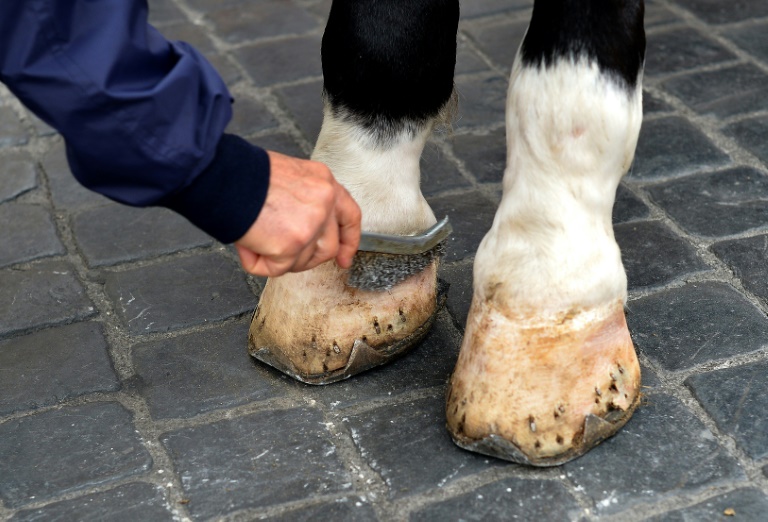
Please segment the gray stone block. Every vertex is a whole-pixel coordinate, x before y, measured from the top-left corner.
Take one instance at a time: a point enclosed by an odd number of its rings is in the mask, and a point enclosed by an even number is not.
[[[24,270],[0,270],[0,337],[33,329],[82,320],[94,314],[95,310],[84,289],[77,279],[73,267],[63,262],[48,261],[37,264],[32,268]]]
[[[484,72],[490,72],[488,65],[466,44],[464,40],[460,39],[457,43],[457,51],[455,71],[455,75],[470,74]]]
[[[37,177],[34,164],[29,156],[25,154],[16,153],[0,156],[0,164],[2,164],[3,172],[0,176],[0,203],[11,200],[37,187]]]
[[[668,104],[659,98],[647,92],[643,92],[643,113],[646,115],[667,112],[672,112],[674,109]]]
[[[233,317],[253,310],[256,304],[255,299],[246,283],[243,273],[239,267],[219,254],[207,254],[186,258],[176,259],[155,265],[118,272],[110,272],[105,275],[105,291],[114,304],[117,314],[132,334],[169,331]]]
[[[616,225],[614,229],[616,239],[621,249],[623,263],[626,270],[630,289],[659,286],[680,278],[686,275],[705,271],[709,268],[696,252],[694,248],[661,223],[653,221],[643,221]]]
[[[461,5],[461,17],[465,19],[475,18],[485,16],[496,15],[510,11],[523,9],[532,7],[532,0],[473,0],[475,1],[465,3]]]
[[[734,22],[768,16],[768,4],[761,2],[757,2],[750,0],[741,0],[734,2],[724,2],[717,0],[676,0],[676,3],[691,11],[698,17],[708,23],[717,24]]]
[[[768,234],[737,240],[723,241],[712,245],[711,250],[734,272],[735,276],[741,280],[746,289],[753,293],[765,303],[768,304],[768,265],[765,261],[768,257]]]
[[[101,324],[89,322],[44,330],[30,335],[0,341],[0,366],[3,372],[3,378],[0,382],[0,414],[51,405],[64,400],[94,392],[116,391],[120,386],[109,356],[107,343],[103,335]]]
[[[620,185],[617,190],[615,201],[612,214],[612,222],[615,224],[624,223],[648,218],[650,214],[650,210],[645,204],[631,192],[622,185]]]
[[[356,497],[345,497],[332,502],[317,505],[293,511],[280,515],[259,519],[271,522],[315,522],[322,521],[345,522],[374,522],[378,520],[373,510],[370,505],[365,503]]]
[[[285,387],[254,365],[247,351],[247,337],[250,321],[241,321],[209,331],[202,332],[136,345],[131,350],[136,376],[129,381],[129,385],[135,388],[146,398],[153,418],[189,417],[217,409],[229,408],[250,402],[284,395]]]
[[[149,20],[152,25],[164,25],[180,21],[185,19],[185,16],[172,0],[153,0],[149,5]]]
[[[508,83],[507,78],[495,75],[487,77],[481,77],[473,76],[457,78],[455,82],[459,97],[459,115],[455,124],[456,129],[466,130],[498,124],[503,124],[505,120],[506,96]]]
[[[516,52],[522,42],[528,26],[528,20],[506,20],[500,17],[501,23],[468,23],[463,26],[464,30],[468,33],[478,46],[498,67],[507,72],[511,71]]]
[[[167,503],[161,488],[145,483],[131,483],[105,492],[91,494],[69,500],[53,503],[39,509],[19,511],[10,520],[14,522],[54,522],[100,520],[113,522],[160,521],[166,521],[170,522],[176,519],[166,507]]]
[[[195,519],[222,516],[241,509],[270,506],[315,496],[351,491],[351,479],[336,456],[336,447],[329,441],[330,435],[323,426],[323,418],[317,410],[302,408],[287,410],[269,411],[172,432],[161,437],[162,442],[169,450],[189,502],[186,506]]]
[[[422,193],[426,196],[431,196],[443,191],[467,188],[471,188],[470,182],[462,176],[455,163],[447,158],[436,144],[428,141],[420,159],[421,179],[421,187]]]
[[[763,22],[754,25],[742,26],[732,29],[724,31],[723,35],[734,42],[740,47],[757,58],[764,61],[768,61],[768,42],[765,37],[768,32],[768,23]]]
[[[63,142],[59,141],[43,158],[41,165],[47,177],[53,203],[56,208],[73,210],[90,206],[102,205],[111,201],[106,198],[85,188],[76,181],[71,172],[67,161]]]
[[[86,210],[76,215],[72,220],[72,229],[76,240],[89,266],[96,267],[111,265],[153,257],[211,244],[212,239],[179,215],[169,210],[160,208],[136,208],[115,204]]]
[[[233,118],[227,128],[227,132],[237,134],[242,136],[251,134],[257,132],[272,129],[278,126],[278,122],[264,104],[257,100],[246,96],[238,96],[233,105]]]
[[[495,465],[502,465],[500,461],[462,450],[453,444],[445,428],[444,399],[440,397],[435,399],[423,399],[379,408],[362,414],[345,417],[355,443],[367,464],[383,478],[389,489],[389,498],[400,498],[425,492],[487,469]]]
[[[323,119],[322,81],[313,81],[303,84],[280,88],[275,91],[281,103],[286,109],[296,123],[306,139],[314,146],[320,131]]]
[[[481,241],[491,226],[496,209],[496,205],[479,192],[475,191],[457,195],[428,198],[428,202],[437,216],[450,216],[454,233],[447,239],[445,260],[448,262],[473,257]]]
[[[698,113],[719,118],[725,118],[750,112],[768,109],[768,98],[764,96],[764,87],[768,81],[768,75],[753,65],[749,64],[740,64],[728,68],[691,74],[677,77],[664,81],[660,86],[679,98]]]
[[[226,42],[232,44],[238,44],[263,37],[280,36],[288,34],[300,34],[320,28],[317,20],[304,10],[293,3],[282,0],[260,0],[257,5],[245,3],[222,8],[215,6],[213,11],[209,11],[206,17],[212,23],[215,33]]]
[[[502,181],[506,164],[506,158],[507,150],[505,129],[501,128],[482,135],[474,134],[461,135],[454,138],[453,143],[454,151],[457,158],[463,161],[465,166],[478,181],[482,183],[489,182],[498,183]]]
[[[732,436],[747,455],[756,460],[768,457],[768,403],[765,399],[768,395],[768,362],[759,362],[691,376],[685,382],[710,416],[714,419],[719,429]]]
[[[644,24],[646,29],[652,28],[672,23],[679,22],[680,19],[676,16],[665,6],[657,4],[654,0],[649,0],[645,2],[645,9]]]
[[[94,403],[81,406],[57,409],[0,424],[0,497],[7,507],[18,508],[32,501],[38,502],[56,496],[112,482],[145,472],[152,466],[152,459],[135,431],[130,413],[117,403]]]
[[[725,127],[723,131],[726,135],[733,137],[738,143],[756,156],[768,166],[768,140],[764,139],[768,132],[768,117],[764,116],[743,120]]]
[[[11,107],[4,106],[0,106],[0,148],[20,146],[27,144],[30,137],[28,133],[22,125],[18,116]]]
[[[171,41],[179,41],[186,42],[205,55],[215,52],[215,48],[210,38],[205,30],[200,26],[185,20],[181,20],[162,27],[161,32],[165,38]]]
[[[450,284],[448,295],[447,306],[448,310],[456,323],[463,332],[466,322],[473,295],[473,262],[463,262],[461,263],[443,264],[440,269],[440,276]]]
[[[248,72],[255,85],[262,87],[284,82],[296,81],[303,78],[322,76],[320,57],[321,37],[312,35],[282,39],[276,42],[270,41],[242,47],[234,51],[235,55]]]
[[[413,522],[451,521],[476,522],[515,520],[575,520],[581,514],[582,510],[576,501],[568,492],[562,484],[552,481],[510,478],[484,486],[473,491],[427,507],[411,514],[409,520]]]
[[[648,189],[653,199],[683,228],[690,233],[706,237],[725,236],[768,226],[768,177],[755,169],[741,167],[718,172],[693,176],[654,186]]]
[[[660,393],[648,396],[629,422],[619,433],[582,457],[563,466],[566,476],[587,496],[594,502],[597,515],[611,515],[620,512],[629,513],[637,504],[658,502],[673,496],[691,494],[744,479],[744,474],[739,465],[716,441],[712,433],[675,398]]]
[[[5,248],[0,249],[0,267],[47,257],[64,254],[65,250],[57,235],[55,226],[49,212],[41,206],[15,203],[11,202],[0,205],[0,242]]]
[[[334,408],[342,408],[397,396],[405,392],[411,392],[415,390],[443,386],[447,381],[455,365],[461,341],[461,335],[456,329],[447,314],[443,312],[424,341],[403,357],[393,362],[331,386],[316,387],[297,384],[304,396],[324,402]]]
[[[731,516],[735,520],[761,520],[768,511],[768,497],[757,489],[740,489],[729,493],[717,496],[689,507],[665,513],[662,515],[647,519],[647,522],[678,522],[728,520]],[[725,513],[733,511],[731,515]]]
[[[633,301],[629,307],[628,321],[637,348],[666,369],[675,371],[690,368],[697,365],[759,350],[765,346],[768,335],[768,322],[763,313],[730,286],[723,283],[693,283]]]
[[[261,136],[250,140],[253,144],[265,149],[281,153],[287,155],[302,158],[307,158],[309,157],[290,135],[282,133],[276,133],[265,136]]]
[[[709,66],[722,62],[736,59],[735,55],[719,44],[694,29],[677,27],[665,32],[654,32],[647,37],[647,42],[645,72],[650,76],[655,76],[674,73],[702,66]]]
[[[637,178],[644,180],[680,176],[708,169],[714,169],[731,163],[729,157],[712,143],[703,133],[684,118],[673,116],[645,122],[641,130],[634,162],[628,175],[631,180]]]

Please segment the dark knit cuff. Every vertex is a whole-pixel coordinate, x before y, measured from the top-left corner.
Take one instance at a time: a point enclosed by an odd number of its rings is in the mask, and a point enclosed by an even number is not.
[[[214,158],[208,167],[199,174],[190,185],[159,202],[158,204],[179,213],[199,228],[221,242],[231,243],[241,238],[256,220],[265,201],[269,184],[270,170],[269,158],[265,150],[255,146],[235,135],[224,134],[220,140]]]

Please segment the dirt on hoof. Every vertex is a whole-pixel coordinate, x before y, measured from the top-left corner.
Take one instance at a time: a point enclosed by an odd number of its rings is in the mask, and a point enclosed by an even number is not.
[[[473,302],[460,355],[449,385],[446,403],[447,427],[455,443],[465,449],[532,466],[556,466],[578,457],[618,431],[629,419],[639,403],[641,378],[639,365],[626,323],[621,301],[599,310],[574,310],[546,319],[507,314],[487,303]]]
[[[330,262],[309,271],[268,280],[253,318],[249,333],[249,352],[255,358],[300,381],[311,384],[326,384],[345,379],[366,370],[386,363],[404,354],[419,343],[427,334],[446,295],[438,291],[437,262],[387,291],[366,291],[345,286],[346,273]]]

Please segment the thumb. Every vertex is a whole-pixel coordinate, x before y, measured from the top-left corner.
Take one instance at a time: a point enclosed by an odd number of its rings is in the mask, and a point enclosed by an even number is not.
[[[251,273],[255,270],[257,264],[260,256],[252,251],[238,244],[234,244],[236,249],[240,260],[241,265],[246,272]]]

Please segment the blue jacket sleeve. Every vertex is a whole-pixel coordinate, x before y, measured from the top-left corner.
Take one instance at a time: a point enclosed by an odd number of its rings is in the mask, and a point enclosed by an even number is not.
[[[231,117],[231,97],[221,78],[200,53],[183,42],[169,42],[147,22],[147,0],[1,0],[0,5],[0,79],[31,110],[63,135],[72,172],[83,185],[121,203],[137,206],[160,205],[175,210],[220,241],[231,242],[241,237],[255,220],[265,200],[269,177],[269,161],[266,152],[236,137],[222,134]]]

